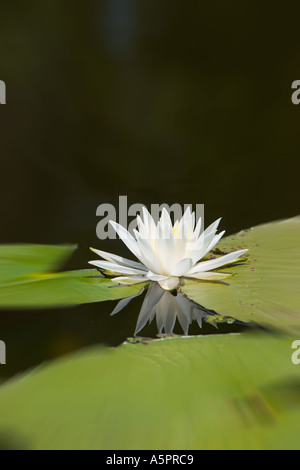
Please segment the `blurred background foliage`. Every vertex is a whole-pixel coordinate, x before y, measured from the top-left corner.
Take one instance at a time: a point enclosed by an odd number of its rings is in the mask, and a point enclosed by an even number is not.
[[[88,245],[100,246],[107,251],[126,252],[121,242],[111,241],[100,242],[96,236],[96,207],[106,201],[117,205],[119,195],[127,195],[130,203],[205,203],[205,225],[222,216],[221,228],[230,233],[267,221],[293,216],[298,213],[299,108],[291,103],[291,85],[298,77],[299,63],[298,2],[278,3],[243,0],[189,2],[146,0],[88,0],[84,2],[62,2],[58,0],[2,2],[0,9],[0,78],[7,84],[7,105],[0,108],[1,183],[0,188],[1,243],[27,242],[34,243],[79,243],[82,248],[74,262],[77,268],[87,268]],[[107,317],[113,306],[106,304],[83,306],[73,310],[41,312],[0,312],[1,337],[7,341],[11,356],[5,373],[11,374],[36,362],[96,342],[119,343],[132,334],[137,314],[131,310],[111,320]]]

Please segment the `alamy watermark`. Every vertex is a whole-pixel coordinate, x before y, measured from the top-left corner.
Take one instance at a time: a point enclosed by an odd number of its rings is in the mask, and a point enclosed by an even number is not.
[[[292,344],[291,348],[296,350],[295,351],[292,355],[291,358],[293,364],[296,365],[300,365],[300,340],[295,340]]]
[[[107,203],[103,203],[98,206],[96,211],[96,215],[101,218],[97,225],[96,230],[97,237],[101,240],[108,239],[116,239],[117,237],[115,231],[109,221],[117,222],[121,225],[134,237],[134,231],[137,227],[137,215],[142,216],[144,207],[148,210],[145,205],[138,203],[134,203],[128,207],[128,200],[127,196],[119,196],[119,200],[118,211],[113,204]],[[193,208],[192,204],[186,204],[182,205],[178,203],[171,204],[171,206],[165,203],[160,204],[151,204],[151,208],[149,210],[154,221],[157,225],[163,209],[166,209],[174,223],[180,220],[188,208],[193,212]],[[202,222],[201,233],[203,229],[204,213],[204,204],[196,204],[195,213],[195,225],[201,216]],[[176,237],[179,238],[185,233],[176,233]],[[183,225],[181,230],[185,231],[188,227]],[[118,221],[117,218],[117,212],[118,214]]]
[[[298,105],[300,102],[300,80],[295,80],[292,84],[291,88],[295,90],[292,94],[291,97],[292,102],[294,105]]]
[[[5,342],[0,340],[0,365],[5,365],[6,363],[6,346]]]
[[[6,85],[4,81],[0,80],[0,104],[6,104]]]

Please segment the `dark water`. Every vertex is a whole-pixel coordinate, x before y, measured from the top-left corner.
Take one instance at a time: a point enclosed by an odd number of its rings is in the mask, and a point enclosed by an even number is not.
[[[0,29],[0,78],[7,84],[7,105],[0,107],[1,203],[1,243],[27,242],[38,243],[79,243],[80,249],[70,266],[84,269],[89,259],[88,245],[129,256],[121,241],[99,241],[96,236],[96,209],[100,203],[109,202],[117,206],[119,195],[128,195],[128,203],[178,203],[205,204],[205,225],[222,216],[221,228],[229,233],[264,222],[297,215],[299,205],[299,108],[291,103],[291,83],[297,79],[299,49],[298,16],[299,4],[292,2],[290,7],[268,2],[236,1],[196,2],[185,6],[180,2],[117,0],[72,2],[72,8],[64,2],[54,0],[50,2],[11,2],[1,6]],[[0,338],[7,343],[7,366],[0,368],[0,375],[7,376],[41,361],[93,343],[116,345],[133,334],[140,300],[136,299],[126,311],[111,319],[108,315],[114,306],[109,303],[85,306],[72,309],[45,311],[0,312]],[[202,332],[214,332],[214,327],[206,325]],[[152,325],[144,334],[151,335],[156,331]]]

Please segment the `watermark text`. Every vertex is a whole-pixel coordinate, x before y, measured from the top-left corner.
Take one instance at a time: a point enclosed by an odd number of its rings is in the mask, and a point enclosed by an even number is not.
[[[292,94],[291,98],[292,102],[294,105],[298,105],[300,102],[300,80],[296,80],[292,83],[292,87],[291,88],[295,90]]]
[[[292,349],[295,349],[295,352],[292,354],[291,359],[293,364],[295,365],[299,365],[300,363],[300,340],[295,340],[292,344]]]
[[[3,340],[2,342],[0,339],[0,365],[5,365],[6,363],[6,345]]]
[[[0,104],[6,104],[6,85],[4,81],[2,80],[0,80]]]
[[[97,225],[96,230],[97,237],[101,240],[108,239],[117,239],[116,233],[110,221],[117,222],[117,212],[118,212],[118,223],[128,230],[129,234],[134,237],[134,230],[138,228],[137,218],[138,214],[143,220],[143,209],[147,207],[140,203],[134,203],[128,207],[127,196],[119,196],[119,204],[118,211],[116,209],[113,204],[107,203],[100,204],[97,208],[96,215],[101,218]],[[150,213],[155,224],[157,224],[164,208],[165,208],[173,223],[180,220],[189,208],[192,213],[193,209],[192,204],[186,204],[182,205],[178,203],[170,205],[164,203],[160,204],[151,204]],[[204,213],[204,204],[196,204],[195,217],[195,226],[201,217],[201,221],[202,219],[201,234],[203,229]],[[188,224],[183,224],[178,226],[178,231],[176,231],[176,238],[180,238],[184,235],[188,234],[184,232],[191,229]],[[164,234],[158,233],[155,235],[158,237],[164,238]],[[168,236],[168,231],[166,234],[166,239]],[[152,232],[152,236],[155,237],[155,236]]]

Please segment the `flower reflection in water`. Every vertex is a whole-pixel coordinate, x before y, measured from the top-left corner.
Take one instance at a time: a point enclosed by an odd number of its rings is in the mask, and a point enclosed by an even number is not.
[[[177,319],[183,331],[184,335],[188,334],[190,324],[195,320],[201,329],[203,320],[206,321],[210,314],[196,303],[188,298],[182,293],[177,291],[174,295],[172,293],[161,288],[157,282],[150,285],[143,302],[139,315],[134,335],[135,336],[143,329],[147,322],[151,323],[155,316],[159,334],[172,334]],[[111,314],[114,315],[121,311],[136,296],[124,299],[119,302]]]

